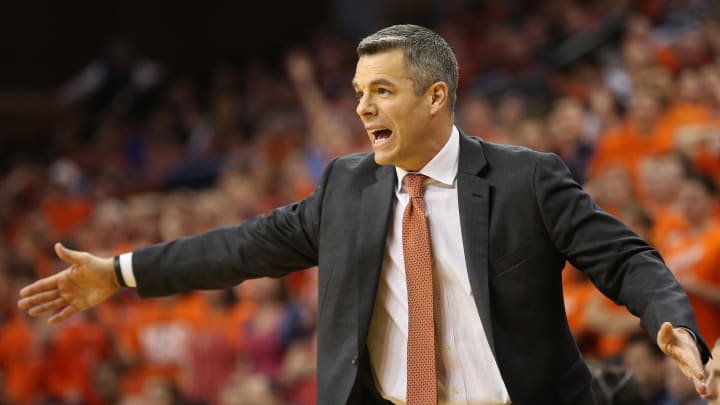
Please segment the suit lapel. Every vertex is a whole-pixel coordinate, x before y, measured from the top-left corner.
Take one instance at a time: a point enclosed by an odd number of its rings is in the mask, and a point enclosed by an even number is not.
[[[394,200],[394,189],[396,182],[395,169],[391,166],[380,166],[375,173],[375,182],[369,184],[363,191],[361,196],[359,217],[356,219],[359,224],[353,267],[357,269],[357,302],[359,326],[358,335],[358,348],[362,354],[364,349],[369,329],[370,320],[372,313],[385,249],[387,233]]]
[[[491,349],[495,355],[490,309],[488,267],[489,230],[489,209],[490,199],[489,184],[487,180],[478,176],[487,163],[481,146],[479,142],[465,136],[460,137],[460,151],[458,173],[458,196],[462,237],[469,279],[474,299]]]

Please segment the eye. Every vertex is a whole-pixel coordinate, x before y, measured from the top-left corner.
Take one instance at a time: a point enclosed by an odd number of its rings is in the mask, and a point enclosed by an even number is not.
[[[363,93],[361,92],[355,92],[355,97],[358,101],[359,100],[363,97]]]
[[[382,95],[386,95],[392,93],[386,88],[380,87],[379,89],[378,87],[377,93]]]

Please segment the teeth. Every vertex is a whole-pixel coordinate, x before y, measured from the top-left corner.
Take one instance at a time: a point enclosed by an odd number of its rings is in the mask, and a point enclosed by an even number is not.
[[[392,133],[392,131],[386,128],[382,128],[378,129],[375,129],[370,132],[373,136],[373,144],[378,144],[382,143],[386,141],[391,137]]]

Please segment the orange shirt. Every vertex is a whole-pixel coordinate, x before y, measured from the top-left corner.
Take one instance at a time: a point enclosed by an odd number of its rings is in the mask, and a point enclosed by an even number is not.
[[[179,382],[182,377],[181,373],[189,359],[189,341],[192,331],[193,325],[205,316],[202,305],[197,295],[190,295],[161,298],[145,301],[135,309],[136,318],[132,324],[126,326],[127,330],[123,334],[129,335],[129,353],[137,362],[136,367],[125,375],[123,381],[123,387],[126,392],[137,393],[141,391],[145,382],[155,377],[166,378],[172,381]]]
[[[650,243],[662,254],[668,251],[675,246],[681,241],[688,230],[688,226],[687,221],[683,215],[666,207],[662,207],[657,209],[653,216],[654,224],[650,237]]]
[[[42,374],[43,365],[42,360],[42,354],[39,346],[35,341],[31,327],[27,320],[18,314],[10,321],[0,327],[0,370],[4,376],[4,389],[8,397],[13,403],[23,405],[33,403],[36,395],[41,392]]]
[[[585,322],[585,308],[596,287],[589,281],[583,281],[564,285],[564,298],[566,314],[569,326],[574,336],[581,337],[587,332]]]
[[[661,139],[662,143],[675,148],[678,131],[684,126],[697,124],[701,124],[709,122],[712,116],[710,109],[706,106],[698,103],[680,102],[676,102],[663,114],[662,127],[658,135]]]
[[[714,222],[706,230],[696,235],[686,232],[684,236],[677,244],[666,251],[664,256],[669,268],[676,276],[691,275],[700,281],[720,287],[720,223]],[[720,337],[720,309],[709,303],[689,293],[690,300],[695,312],[700,330],[707,342],[713,342]]]
[[[604,334],[593,331],[587,325],[587,314],[592,301],[598,300],[604,312],[616,312],[623,317],[628,315],[627,309],[616,304],[600,292],[591,281],[583,276],[577,276],[572,273],[582,274],[567,264],[563,274],[568,273],[568,276],[563,276],[563,286],[566,314],[570,328],[574,336],[581,341],[591,336],[590,344],[583,342],[583,350],[605,358],[618,354],[624,348],[627,339],[624,335],[608,333]]]
[[[694,166],[702,173],[707,176],[713,179],[716,183],[720,184],[720,158],[711,153],[706,149],[701,149],[694,158],[693,161]]]
[[[42,211],[50,229],[51,234],[60,237],[69,234],[79,225],[88,219],[91,213],[92,207],[91,203],[86,199],[82,197],[70,196],[64,196],[56,198],[48,198],[42,202]]]
[[[566,315],[571,331],[576,338],[582,337],[586,333],[585,318],[585,308],[590,297],[595,287],[585,274],[581,272],[567,261],[562,273],[562,281]]]
[[[187,367],[187,377],[183,382],[183,390],[187,397],[207,403],[218,403],[218,393],[236,368],[240,350],[238,344],[234,339],[236,335],[241,334],[245,323],[252,315],[247,306],[239,303],[229,308],[213,309],[208,301],[204,301],[200,304],[205,315],[194,323],[189,341],[189,361]]]
[[[668,137],[662,134],[663,123],[659,120],[655,131],[650,134],[641,134],[632,121],[626,120],[623,124],[608,130],[599,137],[593,157],[588,165],[588,176],[594,178],[608,167],[617,166],[624,168],[630,173],[633,185],[637,185],[639,165],[643,158],[662,154],[672,150],[674,146],[668,142]]]
[[[75,316],[65,323],[53,338],[47,355],[45,375],[48,393],[56,397],[65,399],[82,398],[82,402],[90,405],[101,403],[94,388],[92,374],[99,363],[112,356],[112,350],[110,338],[111,331],[104,328],[91,313],[83,313]]]
[[[608,358],[620,354],[627,344],[627,336],[620,333],[601,333],[598,337],[596,348],[597,354],[602,358]],[[629,313],[626,307],[617,304],[610,299],[603,295],[600,291],[595,289],[594,292],[594,296],[589,299],[599,299],[603,312],[609,313],[615,316],[628,317]]]

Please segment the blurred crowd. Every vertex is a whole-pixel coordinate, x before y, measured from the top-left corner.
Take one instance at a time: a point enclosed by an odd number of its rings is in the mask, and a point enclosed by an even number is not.
[[[219,404],[224,405],[315,404],[317,268],[279,279],[256,279],[225,290],[195,292],[167,298],[140,300],[134,290],[125,290],[107,302],[54,328],[15,309],[19,287],[66,267],[54,255],[53,244],[59,240],[69,247],[108,256],[240,221],[309,195],[329,158],[347,153],[370,150],[364,129],[355,115],[355,100],[350,83],[354,70],[356,41],[332,30],[318,30],[310,40],[283,51],[280,62],[251,57],[242,66],[218,65],[207,78],[175,72],[143,53],[132,43],[119,37],[58,89],[56,122],[35,156],[0,150],[0,384],[0,404]],[[539,2],[483,2],[481,7],[459,8],[431,26],[447,39],[457,54],[461,75],[456,121],[462,132],[494,142],[520,145],[558,154],[598,204],[656,247],[691,298],[702,334],[711,346],[720,338],[720,90],[720,8],[711,0],[576,1],[555,0]],[[626,373],[650,404],[702,404],[691,384],[663,356],[635,318],[599,293],[585,275],[568,264],[563,276],[567,315],[579,346],[600,376],[611,366],[623,370],[608,391],[611,398],[627,385]]]

